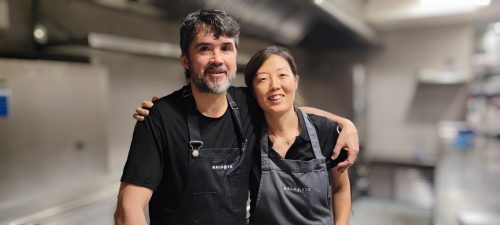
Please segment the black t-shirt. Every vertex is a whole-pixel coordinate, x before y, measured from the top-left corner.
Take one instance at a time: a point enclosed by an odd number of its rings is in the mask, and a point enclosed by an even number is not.
[[[335,144],[338,138],[337,125],[336,123],[324,117],[311,114],[307,114],[310,120],[316,129],[318,139],[323,156],[325,156],[326,160],[327,168],[330,169],[333,167],[331,158]],[[310,160],[315,158],[308,132],[307,131],[304,119],[299,115],[299,120],[301,127],[300,135],[296,137],[295,141],[285,155],[285,159],[302,160]],[[254,163],[253,165],[250,183],[251,208],[254,209],[259,188],[260,183],[261,169],[260,146],[257,147],[254,153]],[[272,143],[268,138],[269,157],[280,158],[282,157],[272,148]]]
[[[151,216],[153,211],[155,215],[161,214],[164,219],[170,217],[179,204],[188,176],[189,138],[185,112],[181,89],[166,96],[155,102],[154,107],[150,109],[150,115],[143,121],[136,124],[128,157],[124,169],[121,181],[145,187],[154,190],[152,198],[149,204]],[[248,165],[252,165],[256,141],[263,119],[261,111],[249,90],[245,88],[230,87],[228,91],[236,102],[240,112],[243,134],[248,141],[247,149],[245,155]],[[199,113],[201,138],[206,148],[221,147],[238,147],[239,143],[237,127],[229,108],[224,115],[218,118],[208,118]]]

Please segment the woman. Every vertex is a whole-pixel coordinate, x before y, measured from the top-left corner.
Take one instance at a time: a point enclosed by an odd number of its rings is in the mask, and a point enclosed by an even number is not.
[[[298,76],[295,62],[290,53],[286,50],[271,46],[257,52],[248,63],[245,70],[245,83],[252,89],[256,99],[264,113],[267,124],[262,130],[260,147],[261,155],[261,164],[254,163],[261,168],[253,168],[258,171],[253,184],[258,184],[251,188],[252,200],[252,214],[250,218],[250,224],[260,225],[267,224],[334,224],[339,225],[348,224],[351,205],[350,194],[350,185],[347,173],[342,173],[332,169],[331,152],[336,140],[332,140],[336,131],[336,124],[323,117],[305,114],[293,105],[298,87]],[[333,202],[333,219],[331,204]]]

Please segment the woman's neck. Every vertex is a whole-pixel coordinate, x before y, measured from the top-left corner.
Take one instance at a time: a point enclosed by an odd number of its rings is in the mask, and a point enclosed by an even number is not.
[[[292,109],[284,113],[278,115],[278,114],[265,113],[266,121],[268,125],[268,134],[271,141],[273,145],[273,149],[279,154],[281,158],[286,158],[286,154],[294,142],[296,137],[300,134],[300,125],[298,117],[294,110]]]
[[[296,113],[293,108],[281,114],[268,113],[264,112],[266,120],[268,126],[269,134],[279,137],[286,137],[291,135],[289,134],[298,134],[298,131],[300,131],[300,126],[297,114]]]

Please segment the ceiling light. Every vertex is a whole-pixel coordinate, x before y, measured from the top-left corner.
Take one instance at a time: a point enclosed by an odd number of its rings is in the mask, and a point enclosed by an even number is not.
[[[34,27],[33,31],[33,35],[34,39],[38,44],[42,44],[42,45],[47,43],[48,39],[47,32],[47,28],[44,26],[40,24],[36,24]]]
[[[436,7],[452,7],[475,6],[487,6],[489,5],[491,0],[420,0],[421,4],[425,6]]]
[[[314,3],[318,5],[321,5],[323,2],[323,0],[314,0]]]
[[[126,37],[109,34],[97,33],[88,33],[88,42],[89,46],[94,48],[106,50],[118,51],[130,53],[148,55],[166,57],[177,58],[181,53],[178,45],[169,43]]]

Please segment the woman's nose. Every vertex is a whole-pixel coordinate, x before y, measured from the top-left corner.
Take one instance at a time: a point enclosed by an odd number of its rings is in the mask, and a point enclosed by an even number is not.
[[[272,90],[276,90],[280,88],[280,84],[281,85],[279,80],[275,78],[271,77],[270,80],[270,89]]]

